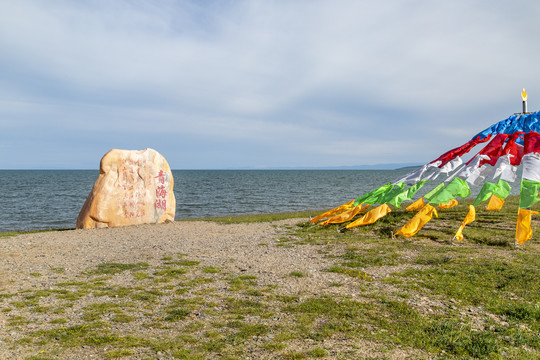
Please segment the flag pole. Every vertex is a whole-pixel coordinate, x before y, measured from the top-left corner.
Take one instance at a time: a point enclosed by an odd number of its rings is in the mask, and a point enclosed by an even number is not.
[[[523,114],[527,114],[527,98],[528,98],[527,94],[525,90],[525,88],[524,87],[521,95],[522,97],[522,112]],[[524,121],[524,126],[525,124],[525,119]]]
[[[527,105],[528,95],[524,87],[521,94],[522,100],[522,114],[525,115],[527,114]],[[527,117],[523,115],[523,130],[525,134],[526,128],[526,121]],[[514,247],[516,250],[518,246],[517,242],[517,238],[515,238],[514,241]],[[519,206],[518,208],[518,214],[519,212]],[[522,175],[522,179],[523,181],[523,177]],[[530,210],[530,208],[527,209]]]

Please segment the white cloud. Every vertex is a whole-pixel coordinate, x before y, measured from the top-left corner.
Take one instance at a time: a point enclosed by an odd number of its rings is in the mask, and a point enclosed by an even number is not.
[[[540,5],[531,1],[493,4],[487,1],[432,2],[428,1],[297,1],[293,2],[247,1],[216,2],[180,1],[125,1],[110,2],[32,1],[7,2],[0,5],[0,46],[4,49],[0,64],[0,122],[11,126],[47,122],[58,131],[70,135],[90,126],[118,134],[127,129],[130,134],[144,135],[164,131],[175,134],[190,134],[232,143],[240,141],[268,144],[256,150],[272,153],[271,145],[296,151],[295,162],[311,162],[315,150],[321,161],[330,161],[340,155],[350,164],[391,161],[392,152],[409,162],[426,161],[519,109],[519,92],[524,85],[530,93],[530,109],[538,103],[540,70],[535,66],[540,50],[533,44],[540,27],[536,18]],[[427,151],[414,143],[430,146]],[[285,167],[291,158],[282,158]],[[258,157],[265,163],[265,152]]]

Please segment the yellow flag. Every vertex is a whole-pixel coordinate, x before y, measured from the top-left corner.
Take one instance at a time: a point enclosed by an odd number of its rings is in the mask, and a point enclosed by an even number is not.
[[[469,210],[465,218],[461,224],[454,237],[454,239],[458,239],[456,240],[461,241],[463,240],[463,235],[462,233],[465,226],[475,220],[475,208],[473,205],[469,205]]]
[[[386,204],[382,204],[376,208],[372,209],[363,216],[355,221],[345,226],[347,229],[358,226],[364,225],[371,224],[375,222],[379,219],[387,215],[391,211],[390,207]]]
[[[321,225],[336,224],[337,224],[352,220],[357,214],[361,212],[366,210],[369,206],[369,204],[362,206],[362,204],[360,204],[356,206],[345,211],[340,214],[336,215],[329,219],[322,222]]]
[[[311,223],[315,223],[322,219],[328,218],[340,213],[352,207],[353,204],[355,200],[351,200],[351,201],[347,203],[321,214],[310,220]]]
[[[425,202],[423,197],[421,198],[420,198],[411,204],[406,207],[406,211],[408,212],[415,211],[422,209],[425,205]]]
[[[438,208],[441,209],[449,209],[458,205],[458,201],[454,198],[455,199],[451,199],[448,203],[444,204],[440,204]]]
[[[501,210],[503,205],[504,205],[504,200],[493,194],[490,199],[488,205],[487,204],[486,210],[492,211],[495,210]]]
[[[429,204],[426,204],[421,210],[402,227],[399,231],[394,234],[397,235],[402,235],[408,237],[415,235],[428,221],[430,221],[433,215],[438,216],[437,212],[435,208]]]
[[[539,212],[526,209],[519,209],[517,221],[516,232],[516,236],[515,236],[517,244],[522,244],[531,238],[533,234],[531,226],[531,216],[535,214],[539,214]]]

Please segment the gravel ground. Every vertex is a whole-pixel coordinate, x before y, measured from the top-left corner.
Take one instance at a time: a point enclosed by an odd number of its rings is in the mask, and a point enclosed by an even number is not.
[[[210,222],[177,222],[164,224],[85,230],[55,231],[21,235],[0,240],[0,294],[16,294],[25,290],[47,289],[59,283],[73,280],[84,271],[105,263],[129,263],[146,262],[152,266],[157,265],[162,257],[180,253],[186,254],[187,258],[198,261],[204,266],[215,266],[231,274],[248,274],[256,276],[258,284],[275,286],[277,293],[284,295],[310,296],[339,294],[354,297],[361,296],[356,279],[326,271],[332,262],[321,252],[321,246],[278,246],[280,237],[287,236],[287,231],[296,224],[307,219],[289,219],[270,223],[222,224]],[[8,318],[17,314],[0,312],[0,340],[17,336],[8,325]],[[29,354],[9,349],[0,342],[0,359],[25,359]],[[377,352],[377,345],[366,341],[359,341],[356,345],[359,355]],[[384,355],[391,359],[404,359],[410,356],[407,352],[396,349]],[[95,358],[99,355],[77,351],[65,358]],[[295,270],[306,275],[302,277],[287,276]],[[6,305],[10,302],[9,298],[0,299],[0,304]],[[342,286],[328,286],[333,282],[340,282]],[[28,324],[28,330],[34,329],[36,325]],[[124,277],[128,287],[129,277]],[[123,281],[121,276],[116,281]]]
[[[149,262],[174,253],[184,253],[191,259],[200,261],[206,265],[222,267],[234,272],[248,271],[264,283],[275,283],[292,271],[301,271],[310,275],[308,283],[301,285],[307,287],[316,286],[319,281],[328,281],[328,273],[324,273],[324,280],[320,272],[329,265],[315,247],[301,246],[292,249],[285,247],[261,246],[262,243],[274,244],[283,233],[286,226],[298,223],[298,218],[271,223],[229,224],[224,225],[210,222],[179,222],[155,225],[146,225],[115,228],[47,232],[21,235],[0,240],[0,256],[3,260],[0,264],[0,290],[4,293],[12,293],[24,288],[48,286],[48,282],[64,281],[85,270],[107,262],[131,263],[141,261]],[[37,278],[29,274],[39,272],[42,276]],[[64,272],[60,274],[53,269],[63,268]],[[300,290],[290,288],[294,292]]]

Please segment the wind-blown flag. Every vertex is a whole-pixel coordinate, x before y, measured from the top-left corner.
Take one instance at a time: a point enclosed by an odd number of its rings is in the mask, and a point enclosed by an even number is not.
[[[321,223],[322,225],[335,224],[346,222],[351,220],[357,215],[362,212],[365,212],[370,205],[368,204],[360,204],[356,206],[349,208],[349,209],[326,220]]]
[[[369,211],[365,215],[353,222],[345,226],[345,228],[349,229],[353,227],[371,224],[375,222],[379,219],[387,215],[391,210],[387,204],[383,204],[378,207]]]
[[[473,205],[469,205],[469,210],[465,218],[455,234],[454,239],[456,239],[459,241],[463,240],[463,235],[462,233],[465,226],[475,220],[476,213],[475,208]]]
[[[394,234],[397,235],[402,235],[408,237],[415,235],[425,224],[431,220],[434,214],[438,218],[438,214],[435,208],[429,204],[426,204],[421,210],[402,227],[399,231]]]
[[[452,208],[460,204],[458,202],[455,198],[453,200],[452,198],[449,202],[442,204],[441,203],[438,207],[439,209],[443,209],[443,210]]]
[[[414,196],[427,181],[428,180],[421,180],[415,184],[403,190],[392,198],[390,198],[385,202],[399,208],[404,201],[406,201],[411,200]]]
[[[540,186],[540,134],[533,132],[525,134],[525,145],[524,154],[522,159],[523,169],[518,215],[518,220],[516,226],[516,243],[521,244],[528,240],[532,237],[531,220],[532,214],[539,214],[529,209],[540,200],[539,194]]]
[[[494,194],[493,194],[490,199],[486,208],[487,211],[496,211],[501,210],[504,204],[504,199],[501,198]]]
[[[416,211],[419,210],[424,207],[426,203],[425,202],[424,197],[421,197],[411,204],[407,206],[405,210],[408,212]]]
[[[446,186],[436,193],[429,199],[429,203],[440,205],[441,204],[445,204],[449,202],[457,196],[464,198],[466,198],[471,195],[471,191],[467,182],[460,178],[456,177]]]
[[[509,184],[505,180],[499,179],[498,183],[485,182],[479,193],[476,198],[473,204],[476,207],[481,203],[489,199],[491,203],[494,196],[499,199],[504,203],[504,199],[510,194],[511,189]]]
[[[428,203],[432,197],[444,188],[444,183],[441,183],[422,197],[417,200],[408,206],[406,207],[406,211],[410,212],[419,210],[423,208],[426,204],[426,200]]]
[[[516,229],[516,240],[517,244],[522,244],[531,238],[533,234],[531,226],[531,219],[532,215],[540,214],[539,212],[520,208],[518,214]]]
[[[398,209],[406,201],[414,201],[406,207],[406,211],[419,211],[397,234],[411,236],[417,233],[427,221],[437,214],[436,207],[443,210],[457,205],[457,197],[464,199],[471,195],[471,187],[482,187],[456,234],[456,238],[461,241],[463,228],[475,219],[477,206],[488,200],[487,210],[500,210],[511,191],[511,184],[517,180],[517,167],[523,165],[518,216],[518,223],[516,227],[516,243],[523,243],[532,237],[531,216],[537,213],[530,208],[540,200],[540,111],[535,113],[515,114],[489,127],[475,135],[467,142],[446,152],[430,162],[392,182],[383,185],[337,208],[322,214],[310,221],[315,223],[325,219],[330,219],[321,224],[327,224],[343,220],[352,222],[344,227],[348,228],[373,223],[391,211],[390,205]],[[443,176],[443,181],[415,201],[414,196],[426,184]],[[353,219],[365,209],[363,204],[371,205],[380,204],[356,220]],[[477,147],[481,148],[468,161],[464,162],[464,156]]]
[[[310,220],[310,222],[315,223],[323,219],[325,219],[341,213],[352,207],[355,200],[351,200],[351,201],[326,212],[317,216],[314,218]]]

